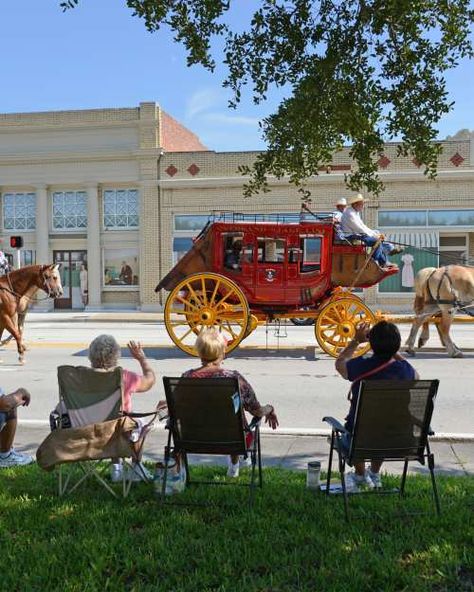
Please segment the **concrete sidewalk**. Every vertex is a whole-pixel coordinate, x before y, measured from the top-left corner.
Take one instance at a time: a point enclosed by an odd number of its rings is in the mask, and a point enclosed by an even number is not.
[[[269,434],[262,434],[262,450],[263,462],[265,466],[275,466],[290,469],[305,470],[308,461],[320,460],[324,471],[327,467],[329,447],[326,437],[318,436],[300,436]],[[474,475],[474,442],[458,442],[436,441],[431,444],[437,470],[441,474],[460,476]],[[37,427],[19,424],[15,441],[15,447],[19,450],[34,455],[38,446],[50,431],[47,426]],[[162,429],[155,429],[149,434],[145,451],[146,459],[156,461],[163,458],[163,449],[168,433]],[[191,458],[191,462],[198,462],[212,464],[225,463],[225,457],[201,457]],[[385,467],[386,471],[393,474],[400,474],[402,470],[402,463],[387,463]],[[415,463],[410,463],[410,473],[428,474],[427,468]],[[333,470],[337,470],[337,464],[333,464]]]

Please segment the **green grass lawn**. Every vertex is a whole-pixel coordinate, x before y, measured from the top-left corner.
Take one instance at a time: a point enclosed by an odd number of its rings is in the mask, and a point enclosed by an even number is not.
[[[348,525],[344,519],[342,500],[339,496],[326,497],[306,491],[304,473],[273,469],[264,470],[264,490],[257,492],[253,511],[248,510],[246,488],[194,486],[179,497],[180,501],[213,502],[207,507],[175,507],[158,505],[151,485],[142,483],[134,486],[128,500],[118,502],[92,482],[67,498],[59,499],[55,493],[55,477],[34,466],[0,471],[0,589],[7,591],[68,591],[123,590],[264,592],[371,591],[472,591],[474,587],[473,538],[474,480],[470,477],[439,477],[442,517],[435,516],[429,480],[425,477],[410,477],[407,483],[408,497],[401,502],[397,496],[358,495],[351,498],[352,520]],[[193,476],[224,479],[224,468],[193,469]],[[388,485],[395,485],[399,479],[390,477]],[[406,516],[407,511],[429,513]]]

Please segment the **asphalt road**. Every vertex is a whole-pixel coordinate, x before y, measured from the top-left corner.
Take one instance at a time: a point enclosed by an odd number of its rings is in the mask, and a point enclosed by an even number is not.
[[[145,411],[164,395],[160,377],[167,375],[178,375],[199,363],[173,347],[162,324],[153,322],[124,323],[118,322],[35,322],[27,323],[25,336],[28,347],[26,366],[18,366],[15,347],[11,345],[0,350],[0,384],[7,392],[21,385],[31,390],[33,397],[30,407],[20,410],[20,419],[45,421],[57,401],[56,367],[61,364],[87,365],[87,344],[100,333],[112,333],[123,346],[130,339],[141,340],[160,380],[150,393],[135,395],[136,411]],[[246,346],[232,353],[225,363],[227,367],[239,370],[254,387],[262,404],[269,402],[275,405],[282,427],[308,429],[328,427],[320,420],[325,414],[343,418],[349,406],[346,397],[349,385],[336,374],[333,359],[323,353],[315,346],[314,328],[287,325],[285,337],[275,335],[274,329],[267,331],[262,326],[244,342]],[[451,359],[440,351],[420,353],[412,362],[422,378],[439,378],[441,382],[432,426],[438,433],[474,433],[472,418],[474,351],[466,351],[464,359]],[[461,347],[474,348],[474,326],[456,325],[454,331],[455,339]],[[138,370],[138,366],[124,347],[122,365],[127,368]],[[403,337],[407,334],[408,326],[401,326]],[[441,345],[436,337],[430,345]]]

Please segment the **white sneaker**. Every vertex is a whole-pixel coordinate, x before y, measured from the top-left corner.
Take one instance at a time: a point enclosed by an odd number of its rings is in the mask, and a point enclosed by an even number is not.
[[[252,466],[252,462],[250,453],[249,455],[248,453],[247,457],[241,456],[239,458],[239,463],[241,467],[246,468],[251,468]]]
[[[377,489],[381,489],[382,488],[382,484],[380,472],[372,472],[369,468],[368,475],[373,484],[373,487]]]
[[[7,468],[17,466],[21,466],[30,464],[34,462],[34,458],[32,456],[18,452],[12,448],[8,454],[4,455],[0,455],[0,468]]]
[[[228,465],[227,476],[232,478],[236,478],[239,477],[239,460],[237,463],[233,464],[229,456],[228,461]]]
[[[123,465],[120,463],[113,463],[110,468],[110,477],[111,481],[115,483],[118,482],[122,481],[123,477]]]
[[[153,476],[148,469],[144,466],[142,462],[137,463],[133,463],[127,470],[126,478],[131,481],[137,482],[138,481],[153,481]]]
[[[360,491],[364,489],[374,489],[374,484],[366,471],[364,475],[358,475],[354,472],[345,475],[345,482],[347,491],[355,493]]]

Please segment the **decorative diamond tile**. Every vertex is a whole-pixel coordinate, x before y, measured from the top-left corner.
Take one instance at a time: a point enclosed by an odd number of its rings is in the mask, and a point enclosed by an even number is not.
[[[459,166],[463,163],[465,159],[457,152],[453,155],[450,160],[454,166],[458,167]]]
[[[419,168],[421,167],[421,163],[416,157],[412,159],[412,163],[417,167]]]
[[[197,175],[201,169],[194,163],[188,167],[187,171],[193,176]]]
[[[379,167],[383,168],[383,169],[387,168],[391,161],[387,156],[383,155],[379,158],[379,159],[377,163]]]
[[[170,177],[173,177],[178,171],[178,169],[173,165],[169,165],[165,171]]]

